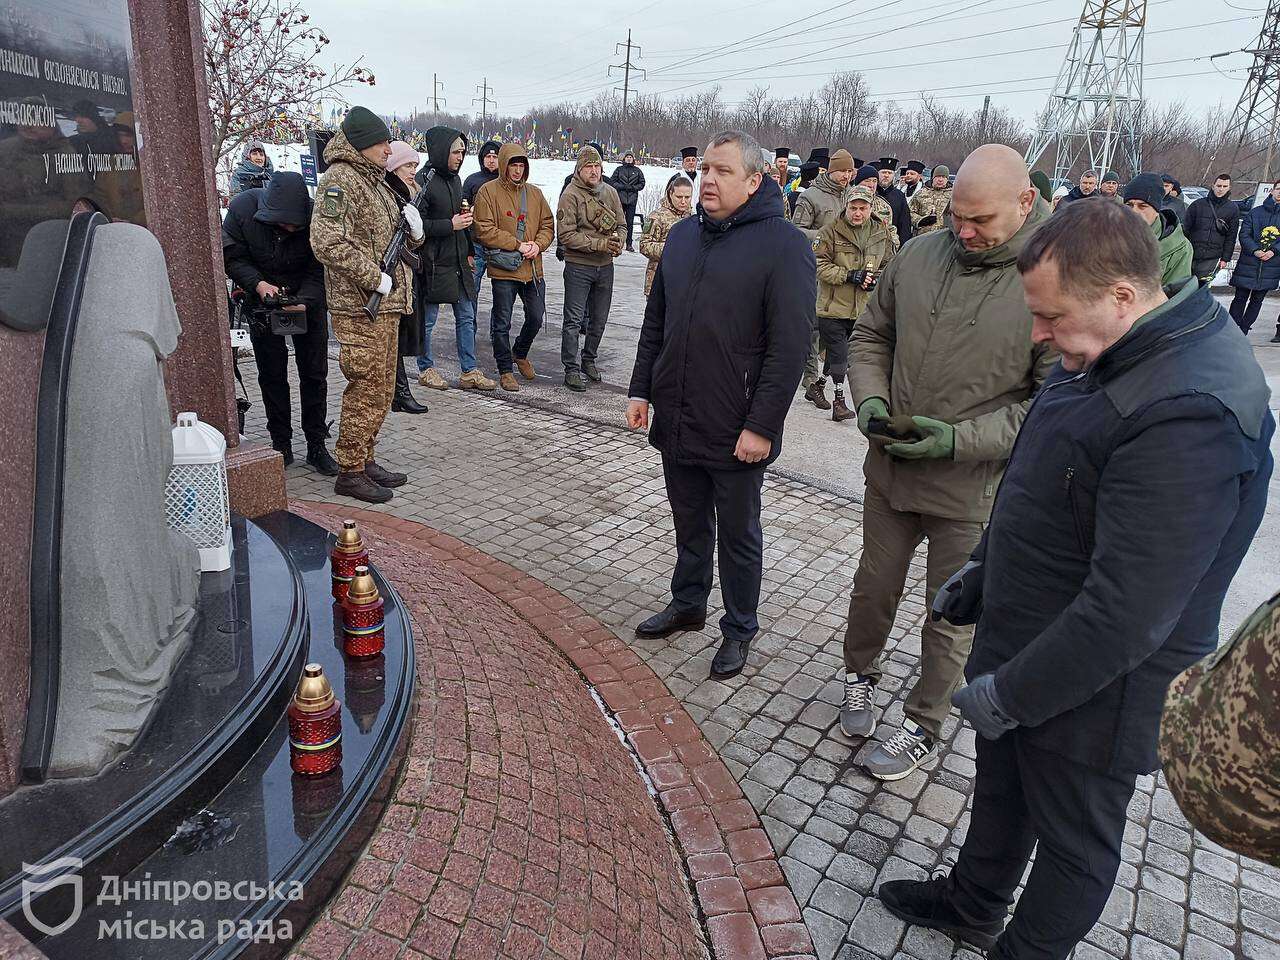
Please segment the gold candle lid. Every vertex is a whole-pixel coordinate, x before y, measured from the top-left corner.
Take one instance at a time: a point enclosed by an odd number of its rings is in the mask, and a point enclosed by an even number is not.
[[[379,592],[367,566],[361,564],[355,568],[355,574],[348,587],[348,597],[353,603],[364,604],[370,603],[378,599]]]
[[[295,707],[304,712],[321,712],[333,704],[335,697],[328,679],[319,663],[307,663],[304,668],[294,699]]]
[[[354,520],[344,520],[341,531],[337,534],[337,548],[341,553],[355,554],[360,552],[363,548],[362,539]]]

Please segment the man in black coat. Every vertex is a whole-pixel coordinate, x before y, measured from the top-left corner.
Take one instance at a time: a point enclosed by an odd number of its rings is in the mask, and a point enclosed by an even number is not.
[[[893,225],[898,235],[900,245],[905,243],[912,237],[912,220],[909,203],[906,195],[893,185],[897,166],[897,158],[885,157],[877,160],[878,179],[877,192],[890,206],[893,216]]]
[[[306,461],[324,476],[337,476],[338,466],[325,447],[328,357],[328,331],[323,268],[312,251],[310,242],[311,202],[305,180],[299,172],[276,173],[266,187],[245,189],[231,199],[221,228],[225,273],[244,294],[259,381],[272,447],[281,453],[287,465],[293,462],[290,392],[287,377],[288,351],[284,336],[272,333],[266,298],[284,294],[301,302],[281,309],[290,314],[305,313],[306,332],[292,335],[300,387],[301,423],[307,443]]]
[[[425,242],[419,253],[422,261],[418,276],[423,319],[422,345],[424,353],[418,358],[419,384],[435,389],[445,389],[449,385],[435,368],[431,347],[431,338],[441,304],[450,304],[454,315],[457,348],[461,372],[458,384],[462,389],[494,390],[497,384],[478,369],[475,356],[476,317],[473,305],[476,299],[470,233],[473,222],[472,211],[462,211],[463,185],[458,174],[466,150],[466,138],[459,130],[437,125],[425,133],[428,163],[416,176],[419,187],[427,191],[426,207],[423,215]],[[434,170],[434,175],[428,183],[426,176],[428,170]]]
[[[669,606],[637,627],[639,637],[659,637],[704,626],[719,524],[720,578],[725,608],[720,624],[723,640],[710,668],[712,678],[730,678],[741,671],[759,626],[757,615],[762,569],[761,493],[764,468],[780,454],[783,425],[803,369],[816,314],[816,264],[810,242],[785,219],[783,199],[775,182],[766,176],[765,160],[759,145],[745,133],[730,130],[715,137],[704,155],[699,215],[675,223],[668,236],[647,303],[629,394],[627,421],[631,429],[649,426],[650,403],[655,410],[650,442],[661,452],[678,547]]]
[[[626,250],[634,253],[633,240],[633,230],[639,194],[645,189],[645,178],[643,173],[635,163],[635,155],[629,151],[624,157],[622,163],[616,167],[610,179],[612,185],[618,193],[626,219]]]
[[[1193,246],[1192,275],[1208,285],[1219,269],[1223,269],[1233,257],[1239,231],[1240,213],[1238,205],[1230,199],[1231,179],[1229,174],[1221,173],[1215,179],[1209,195],[1195,201],[1188,207],[1182,229]]]
[[[1157,742],[1165,694],[1173,677],[1217,648],[1222,601],[1263,517],[1273,465],[1269,446],[1275,427],[1264,373],[1223,307],[1191,277],[1162,290],[1157,243],[1144,222],[1116,204],[1092,202],[1062,209],[1033,235],[1017,260],[1037,342],[1050,344],[1062,355],[1023,422],[999,490],[990,524],[971,561],[940,590],[933,609],[954,622],[978,623],[964,687],[952,699],[979,734],[971,822],[958,861],[950,874],[928,881],[891,881],[880,886],[879,898],[898,918],[942,930],[987,949],[989,960],[1064,959],[1097,921],[1112,891],[1136,777],[1158,769]],[[1035,862],[1008,927],[1004,919],[1034,849]]]

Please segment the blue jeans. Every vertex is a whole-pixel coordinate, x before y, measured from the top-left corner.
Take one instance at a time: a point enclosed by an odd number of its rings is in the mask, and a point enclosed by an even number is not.
[[[462,373],[466,373],[476,368],[475,347],[476,324],[474,307],[471,300],[461,300],[451,305],[454,314],[457,351]],[[434,366],[431,350],[431,336],[438,317],[440,304],[424,304],[423,316],[422,347],[424,353],[416,359],[420,373]]]
[[[474,281],[475,297],[472,302],[473,308],[473,317],[478,318],[478,301],[481,288],[481,283],[486,273],[487,261],[485,248],[476,243],[474,256],[475,260]]]
[[[495,362],[499,373],[512,373],[514,359],[526,359],[534,339],[543,324],[545,312],[545,281],[541,279],[529,282],[513,280],[494,279],[492,283],[493,307],[491,314],[491,338]],[[524,319],[514,347],[514,357],[509,338],[514,302],[518,295],[522,303],[524,312]]]

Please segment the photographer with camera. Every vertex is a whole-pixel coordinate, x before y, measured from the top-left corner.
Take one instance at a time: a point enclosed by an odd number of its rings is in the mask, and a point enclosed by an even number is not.
[[[301,173],[283,172],[274,175],[266,187],[244,190],[231,200],[224,220],[222,234],[225,272],[244,293],[259,381],[272,447],[281,453],[287,466],[293,462],[290,392],[287,377],[287,337],[292,337],[300,386],[302,429],[307,441],[306,462],[324,476],[337,476],[338,465],[325,447],[328,357],[328,334],[323,270],[310,245],[311,200]]]

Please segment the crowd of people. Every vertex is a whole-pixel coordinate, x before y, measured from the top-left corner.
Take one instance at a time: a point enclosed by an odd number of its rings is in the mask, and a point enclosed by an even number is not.
[[[717,553],[724,612],[710,676],[728,680],[744,670],[758,630],[764,543],[760,504],[765,470],[781,453],[785,422],[799,386],[821,407],[826,376],[835,382],[834,420],[852,420],[867,439],[862,541],[844,631],[842,733],[860,745],[854,761],[878,780],[897,781],[937,758],[952,705],[979,734],[973,813],[959,860],[947,876],[882,883],[878,897],[894,915],[989,949],[990,958],[1065,958],[1100,916],[1118,872],[1127,808],[1139,776],[1157,768],[1161,716],[1170,681],[1215,649],[1222,599],[1263,517],[1272,469],[1269,388],[1238,323],[1201,281],[1234,254],[1227,177],[1179,218],[1158,175],[1087,177],[1055,206],[1015,150],[993,143],[974,150],[955,172],[910,161],[899,185],[894,157],[866,165],[845,150],[815,154],[787,184],[789,150],[777,149],[775,164],[749,135],[730,130],[687,152],[639,238],[648,265],[644,318],[627,395],[626,420],[659,450],[676,538],[670,603],[635,627],[642,638],[704,628]],[[299,174],[277,173],[233,198],[223,230],[228,274],[263,319],[252,329],[272,443],[291,457],[283,332],[294,338],[310,464],[335,478],[335,493],[381,504],[409,479],[374,459],[378,433],[390,409],[426,409],[409,394],[403,360],[416,356],[422,385],[448,387],[434,367],[429,340],[441,303],[452,307],[464,388],[516,390],[535,375],[528,353],[545,317],[545,252],[565,260],[561,358],[569,390],[601,379],[596,356],[610,311],[614,261],[626,248],[644,175],[626,162],[607,179],[598,147],[584,146],[552,212],[519,144],[483,144],[480,172],[460,180],[466,137],[445,126],[428,131],[426,164],[372,112],[355,106],[327,145],[314,205]],[[910,562],[923,542],[930,613],[921,630],[919,666],[899,723],[888,725],[877,689]],[[1242,220],[1240,282],[1269,283],[1280,187]],[[324,312],[329,312],[346,382],[333,458],[325,447]],[[474,359],[477,292],[486,275],[493,287],[491,338],[499,385],[481,374]],[[1180,782],[1199,783],[1188,750],[1179,750]],[[1011,921],[1006,917],[1034,849],[1036,858]],[[406,242],[398,261],[381,260],[397,230]],[[513,344],[509,325],[517,297],[525,318]]]

